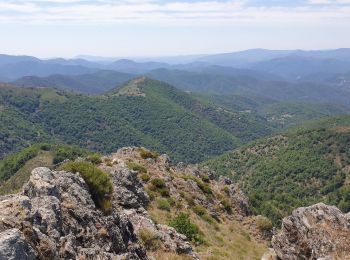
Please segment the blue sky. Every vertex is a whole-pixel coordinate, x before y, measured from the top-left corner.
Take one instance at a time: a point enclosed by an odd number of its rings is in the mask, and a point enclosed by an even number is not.
[[[15,0],[0,0],[0,53],[33,55],[41,57],[72,57],[79,54],[120,57],[177,55],[226,52],[254,48],[285,49],[327,49],[343,47],[350,47],[350,0],[270,0],[266,1],[252,0],[136,0],[84,0]]]

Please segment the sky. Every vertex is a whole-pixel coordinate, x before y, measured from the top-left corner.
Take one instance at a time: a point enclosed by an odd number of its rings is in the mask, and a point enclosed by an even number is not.
[[[19,55],[31,55],[43,58],[54,57],[72,57],[83,54],[108,57],[137,57],[168,56],[230,52],[254,48],[281,49],[330,49],[350,47],[350,0],[199,0],[72,0],[0,0],[0,53]]]

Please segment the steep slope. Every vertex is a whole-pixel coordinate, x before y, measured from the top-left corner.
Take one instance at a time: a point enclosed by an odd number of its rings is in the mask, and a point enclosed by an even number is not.
[[[0,101],[4,109],[14,111],[22,116],[25,123],[23,130],[30,126],[35,128],[27,133],[36,134],[35,138],[31,135],[16,135],[20,129],[14,128],[16,122],[3,121],[6,128],[11,129],[19,139],[9,143],[6,138],[2,147],[7,147],[2,154],[17,150],[27,143],[44,140],[55,140],[70,144],[74,144],[94,150],[105,152],[109,152],[126,145],[144,145],[162,152],[167,152],[177,160],[189,162],[196,162],[221,153],[241,144],[241,140],[251,140],[271,133],[272,129],[268,126],[263,118],[249,116],[223,108],[192,96],[166,84],[145,78],[138,78],[104,96],[89,96],[42,88],[21,88],[5,87],[0,90]],[[36,127],[43,132],[35,132]]]
[[[272,219],[275,223],[279,223],[283,217],[290,213],[294,207],[309,205],[322,201],[338,206],[346,212],[350,210],[350,187],[349,182],[350,166],[349,155],[350,132],[348,126],[349,117],[344,117],[342,125],[340,120],[338,126],[329,123],[329,128],[315,128],[310,130],[304,130],[276,136],[271,138],[260,140],[247,146],[223,155],[205,163],[220,175],[228,176],[239,182],[243,190],[248,194],[255,212],[265,215]],[[324,127],[328,125],[320,123]]]
[[[52,167],[56,166],[65,160],[73,160],[78,157],[90,155],[94,158],[96,156],[85,150],[72,146],[48,144],[35,144],[7,157],[0,161],[0,195],[7,194],[19,191],[22,187],[29,179],[30,174],[33,169],[37,167]]]

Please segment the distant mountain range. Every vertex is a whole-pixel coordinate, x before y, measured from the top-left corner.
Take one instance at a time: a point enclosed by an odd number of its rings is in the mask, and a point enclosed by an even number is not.
[[[167,58],[144,59],[136,61],[125,59],[117,60],[95,59],[89,60],[80,58],[76,59],[65,59],[59,58],[44,60],[28,56],[20,56],[0,55],[0,80],[24,87],[50,87],[91,94],[101,94],[121,85],[132,78],[138,76],[146,76],[169,83],[182,90],[215,95],[235,95],[252,96],[280,101],[295,101],[325,103],[350,108],[350,86],[349,82],[350,64],[350,49],[344,49],[317,51],[252,49],[246,51],[212,55],[185,56],[173,57],[178,63],[167,63]]]

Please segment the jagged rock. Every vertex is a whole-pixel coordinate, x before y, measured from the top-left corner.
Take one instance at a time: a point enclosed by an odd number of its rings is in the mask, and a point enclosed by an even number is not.
[[[164,225],[162,225],[158,224],[157,226],[158,234],[163,242],[166,248],[171,251],[174,251],[179,254],[185,254],[190,256],[195,260],[199,259],[197,255],[193,252],[192,248],[189,242],[186,241],[186,236],[183,235],[178,233],[174,228]]]
[[[292,215],[283,219],[281,231],[277,235],[273,237],[272,242],[273,247],[279,258],[288,260],[301,259],[343,259],[350,256],[350,221],[349,214],[343,214],[339,209],[334,206],[329,206],[322,203],[319,203],[309,207],[302,207],[293,211]]]
[[[124,210],[124,212],[128,217],[132,223],[135,229],[136,234],[137,233],[143,230],[148,230],[164,244],[165,250],[175,252],[179,254],[185,254],[189,256],[193,259],[199,259],[197,255],[194,253],[192,248],[190,244],[187,240],[186,236],[178,233],[174,228],[164,225],[156,224],[150,219],[148,215],[143,215],[138,213],[134,208],[130,210]]]
[[[157,161],[160,165],[164,165],[166,167],[170,167],[171,161],[170,157],[168,155],[164,154],[161,155],[157,157]]]
[[[218,181],[219,185],[226,187],[227,187],[227,191],[230,198],[233,203],[244,216],[248,216],[252,214],[250,208],[249,204],[249,200],[242,190],[238,187],[238,185],[233,183],[232,180],[226,177],[222,176],[220,176]]]
[[[20,230],[16,229],[10,229],[0,233],[0,258],[1,260],[10,259],[28,259],[32,260],[36,259],[36,255],[35,252],[31,246],[25,240],[23,233]]]
[[[218,181],[220,181],[218,182],[222,185],[230,185],[232,184],[232,180],[227,177],[223,176],[220,176]]]
[[[105,168],[104,170],[111,173],[115,187],[114,192],[114,201],[121,206],[125,208],[137,208],[146,207],[149,202],[149,196],[145,191],[142,184],[139,180],[137,176],[139,172],[130,170],[124,167],[115,167],[111,168]]]
[[[145,251],[137,242],[131,222],[122,216],[115,210],[112,215],[105,216],[101,211],[97,210],[92,200],[86,184],[79,174],[52,171],[47,168],[36,168],[32,173],[30,179],[21,195],[2,197],[0,203],[0,223],[2,238],[7,238],[1,240],[1,246],[6,248],[2,252],[7,254],[6,245],[14,244],[15,253],[24,256],[19,258],[9,255],[8,259],[33,259],[33,252],[41,259],[74,259],[82,256],[88,259],[112,259],[127,255],[133,259],[147,259]],[[23,255],[25,251],[28,255]],[[2,234],[10,234],[5,236]]]

